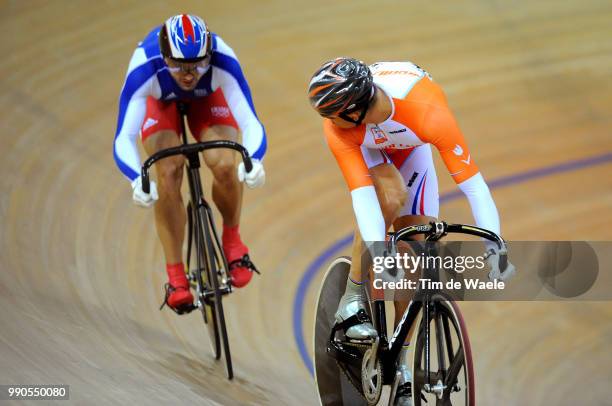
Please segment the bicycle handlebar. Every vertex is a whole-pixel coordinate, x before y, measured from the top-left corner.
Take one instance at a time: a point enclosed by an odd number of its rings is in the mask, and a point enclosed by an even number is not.
[[[425,235],[427,241],[438,241],[443,237],[449,233],[467,234],[481,237],[496,243],[500,251],[500,268],[505,269],[507,262],[507,252],[506,243],[503,238],[492,231],[471,225],[457,224],[449,224],[443,222],[431,222],[427,224],[409,226],[390,234],[389,245],[393,246],[399,241],[406,241],[411,237],[417,235]]]
[[[197,153],[208,149],[225,148],[232,149],[240,153],[245,166],[246,172],[250,172],[253,167],[251,159],[245,147],[233,141],[221,140],[211,141],[182,145],[161,150],[150,156],[144,163],[141,169],[142,187],[143,192],[149,193],[150,191],[149,168],[157,161],[171,156],[180,155],[187,155],[193,153]]]

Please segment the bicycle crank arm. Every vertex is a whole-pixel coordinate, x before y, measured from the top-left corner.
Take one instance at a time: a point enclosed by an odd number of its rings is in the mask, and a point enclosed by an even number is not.
[[[362,359],[363,352],[356,348],[336,340],[329,342],[326,350],[328,354],[339,362],[357,367],[361,367]]]
[[[374,369],[377,361],[378,359],[378,348],[380,340],[381,339],[377,336],[372,346],[371,352],[372,356],[368,361],[368,368],[370,371]]]
[[[389,398],[388,406],[393,406],[395,403],[395,399],[397,394],[397,390],[399,386],[399,382],[401,378],[401,374],[398,370],[395,375],[392,385]]]

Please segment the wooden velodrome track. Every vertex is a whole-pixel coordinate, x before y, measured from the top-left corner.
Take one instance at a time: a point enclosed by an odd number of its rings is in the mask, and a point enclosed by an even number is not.
[[[443,85],[483,174],[489,181],[612,152],[612,3],[597,1],[443,1],[418,3],[383,1],[298,2],[229,0],[222,2],[34,2],[1,2],[0,123],[0,384],[51,383],[71,385],[71,401],[76,404],[317,404],[316,391],[293,334],[294,303],[305,268],[332,244],[350,233],[353,222],[349,196],[338,169],[324,143],[319,118],[310,110],[304,93],[308,78],[323,60],[347,54],[369,61],[410,59],[424,67]],[[118,95],[133,48],[153,26],[179,11],[200,14],[237,52],[253,91],[257,110],[268,131],[267,183],[264,189],[246,191],[241,231],[264,275],[225,301],[236,377],[232,383],[225,380],[222,365],[213,361],[200,317],[158,311],[165,279],[161,249],[155,233],[152,212],[133,207],[130,187],[115,167],[111,150],[116,120]],[[477,393],[481,405],[611,404],[612,360],[612,306],[608,303],[463,303],[476,357]],[[506,239],[612,240],[612,164],[609,157],[493,190]],[[315,297],[322,272],[318,273],[304,294],[302,330],[310,347]],[[456,222],[472,222],[467,202],[457,199],[441,207],[441,217]],[[445,169],[438,164],[441,192],[456,190]]]

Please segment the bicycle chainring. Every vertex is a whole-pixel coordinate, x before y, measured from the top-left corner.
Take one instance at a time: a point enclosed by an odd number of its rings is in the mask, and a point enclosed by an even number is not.
[[[369,405],[376,405],[380,398],[382,391],[383,384],[382,367],[380,359],[376,359],[372,366],[371,358],[376,355],[371,348],[365,352],[362,360],[361,375],[361,382],[363,395]]]

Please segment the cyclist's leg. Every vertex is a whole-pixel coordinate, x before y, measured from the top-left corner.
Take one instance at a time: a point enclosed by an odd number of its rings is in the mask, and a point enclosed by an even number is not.
[[[241,287],[247,284],[253,275],[249,268],[236,262],[248,254],[248,249],[240,238],[239,225],[242,201],[243,186],[238,180],[236,168],[236,151],[222,148],[204,151],[203,155],[205,163],[210,169],[213,175],[212,190],[212,198],[223,219],[223,228],[222,241],[225,254],[229,263],[235,262],[230,268],[232,276],[232,284],[237,287]],[[219,89],[205,98],[199,99],[193,103],[190,111],[189,124],[193,134],[201,141],[226,140],[239,142],[238,126],[225,100],[222,91]]]
[[[242,184],[238,181],[236,166],[236,154],[234,150],[220,148],[204,151],[204,160],[206,164],[210,169],[213,175],[212,196],[214,202],[221,214],[223,221],[225,227],[234,227],[239,225],[242,200]],[[215,125],[201,135],[201,141],[224,140],[239,142],[238,131],[234,128],[229,126]]]
[[[389,228],[404,206],[407,198],[406,188],[400,173],[393,164],[387,162],[368,168],[375,187],[378,199],[385,221],[386,227]],[[363,241],[358,230],[355,230],[352,251],[352,264],[349,276],[354,282],[360,282],[362,278],[362,270],[361,257],[364,251]]]
[[[236,152],[229,149],[222,148],[203,151],[204,160],[214,176],[212,188],[213,200],[220,212],[225,226],[232,227],[239,224],[242,199],[242,186],[237,177],[235,158]],[[200,141],[226,140],[239,142],[238,126],[227,104],[222,91],[219,89],[206,97],[197,99],[191,103],[188,119],[192,134]]]
[[[158,187],[159,199],[154,208],[157,231],[162,244],[167,264],[181,263],[182,259],[182,249],[186,220],[185,209],[180,191],[183,173],[184,161],[183,156],[174,156],[159,161],[155,163]],[[143,142],[145,150],[149,156],[160,150],[180,145],[177,133],[170,130],[161,130],[147,137]]]
[[[385,158],[385,162],[370,167],[370,172],[387,227],[391,224],[402,208],[406,198],[406,191],[401,176],[395,167]],[[336,317],[337,321],[344,320],[353,315],[365,305],[365,298],[361,284],[362,276],[362,265],[361,261],[364,248],[360,234],[357,230],[353,243],[353,260],[345,292],[340,302]],[[347,337],[355,339],[365,339],[375,337],[377,333],[370,323],[363,323],[350,327],[346,332]]]
[[[182,258],[182,248],[185,230],[186,216],[185,209],[180,191],[183,175],[184,159],[181,155],[164,159],[155,163],[157,178],[159,198],[154,207],[156,229],[163,248],[166,261],[166,268],[172,289],[167,298],[168,304],[175,308],[183,305],[192,303],[193,297],[189,291]],[[141,134],[144,148],[148,156],[160,150],[180,145],[178,133],[178,114],[174,103],[166,103],[150,98],[147,101],[147,110]]]

